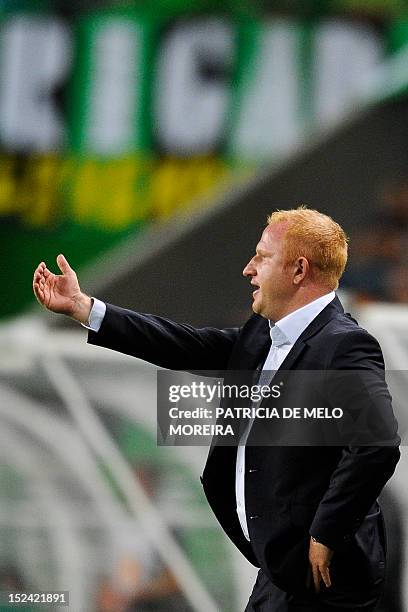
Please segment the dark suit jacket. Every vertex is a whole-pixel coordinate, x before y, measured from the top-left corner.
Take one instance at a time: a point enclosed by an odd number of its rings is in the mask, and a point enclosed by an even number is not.
[[[336,551],[334,558],[345,558],[351,581],[358,567],[358,588],[375,581],[377,569],[384,563],[384,545],[376,500],[386,482],[392,475],[399,458],[397,431],[390,446],[329,447],[273,446],[247,446],[245,484],[246,510],[251,543],[243,535],[236,512],[235,480],[236,446],[212,445],[202,478],[205,494],[222,528],[251,563],[262,568],[272,581],[284,590],[301,592],[304,587],[308,565],[309,534]],[[269,325],[265,318],[254,314],[242,328],[220,330],[213,328],[196,329],[187,325],[180,325],[160,317],[140,314],[107,304],[107,311],[99,333],[90,332],[88,342],[129,354],[166,368],[177,370],[252,370],[264,362],[270,347]],[[384,363],[378,342],[345,313],[337,297],[315,319],[301,335],[281,366],[280,370],[373,370],[383,377]]]

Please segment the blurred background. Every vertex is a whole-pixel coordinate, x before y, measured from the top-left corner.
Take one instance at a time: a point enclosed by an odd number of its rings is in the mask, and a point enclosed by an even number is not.
[[[139,361],[86,345],[86,330],[41,310],[32,298],[32,271],[42,259],[56,272],[55,256],[62,251],[78,272],[84,291],[120,305],[198,325],[240,326],[250,313],[250,291],[240,272],[252,253],[268,213],[277,208],[291,208],[303,203],[332,215],[350,234],[350,262],[339,292],[348,310],[381,341],[388,369],[401,371],[394,397],[405,408],[408,361],[408,2],[404,0],[227,0],[223,3],[212,0],[0,0],[0,508],[0,589],[70,590],[70,608],[75,612],[237,612],[243,610],[252,587],[254,570],[226,540],[207,506],[199,480],[208,449],[201,447],[156,447],[156,368]],[[397,472],[382,496],[389,536],[388,584],[378,612],[405,612],[408,608],[407,524],[408,496],[408,461],[405,446]],[[13,609],[1,603],[0,612]]]

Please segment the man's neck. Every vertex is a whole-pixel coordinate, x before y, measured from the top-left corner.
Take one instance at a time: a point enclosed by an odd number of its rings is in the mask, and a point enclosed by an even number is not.
[[[287,304],[285,309],[280,313],[279,312],[279,317],[275,319],[275,322],[282,319],[287,316],[322,297],[327,295],[334,290],[325,287],[320,289],[319,291],[311,291],[306,294],[295,296],[295,299],[288,304]]]

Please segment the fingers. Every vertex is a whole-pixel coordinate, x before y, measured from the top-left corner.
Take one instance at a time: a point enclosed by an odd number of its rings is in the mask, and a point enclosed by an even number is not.
[[[45,262],[41,262],[37,267],[34,273],[33,280],[33,290],[37,298],[40,298],[41,287],[43,283],[44,279],[44,271],[46,268]]]
[[[47,280],[52,274],[46,266],[45,262],[41,262],[37,267],[34,273],[33,280],[33,291],[38,301],[44,306],[46,301],[45,290]]]
[[[45,263],[41,262],[34,272],[33,283],[40,283],[40,281],[43,281],[48,278],[51,273],[47,268]]]
[[[43,305],[45,304],[45,296],[44,292],[42,288],[38,286],[37,285],[34,289],[34,292],[35,296],[42,306]]]
[[[63,274],[67,274],[74,273],[74,271],[70,266],[67,260],[63,254],[59,254],[56,259],[58,267]]]
[[[318,593],[320,592],[320,585],[321,575],[319,569],[317,565],[312,565],[312,573],[315,592]]]
[[[46,269],[46,264],[43,262],[41,262],[37,267],[35,270],[34,275],[34,280],[38,280],[39,278],[43,273],[44,269]]]
[[[42,261],[36,268],[34,272],[33,283],[33,288],[35,293],[36,286],[37,287],[39,287],[41,279],[45,278],[44,277],[44,270],[46,270],[46,266],[44,262]]]
[[[327,566],[322,566],[324,567],[320,568],[320,573],[324,583],[327,588],[329,588],[331,585],[331,581],[329,567]]]
[[[330,574],[329,567],[324,565],[320,566],[317,564],[312,564],[311,567],[314,587],[316,594],[320,592],[321,579],[322,579],[327,589],[331,586],[331,579]]]

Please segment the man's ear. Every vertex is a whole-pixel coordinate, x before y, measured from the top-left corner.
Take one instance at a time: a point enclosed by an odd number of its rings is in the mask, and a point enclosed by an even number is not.
[[[309,271],[310,267],[308,260],[304,257],[299,257],[295,263],[296,268],[295,266],[294,284],[299,284],[307,275]]]

